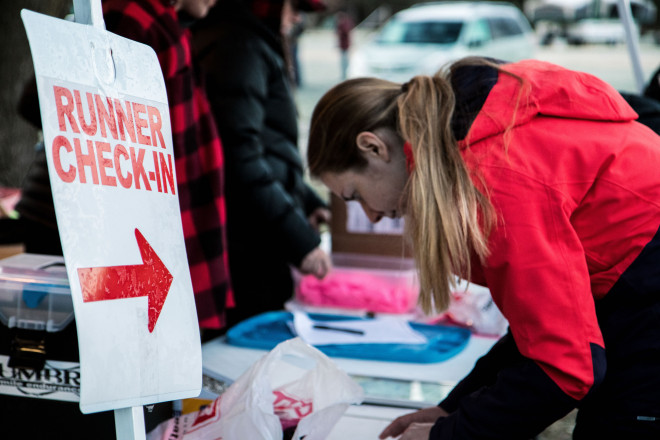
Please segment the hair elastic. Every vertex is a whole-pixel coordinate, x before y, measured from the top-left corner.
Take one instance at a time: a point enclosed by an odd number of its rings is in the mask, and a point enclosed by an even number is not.
[[[411,143],[409,141],[405,141],[403,146],[403,150],[406,158],[406,167],[409,174],[413,171],[415,164]]]

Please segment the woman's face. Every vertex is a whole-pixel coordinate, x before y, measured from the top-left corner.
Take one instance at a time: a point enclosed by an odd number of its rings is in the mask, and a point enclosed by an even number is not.
[[[380,129],[373,132],[364,132],[358,135],[358,146],[367,160],[367,167],[359,171],[351,170],[339,173],[328,172],[321,174],[320,179],[334,194],[346,201],[358,201],[371,222],[376,223],[383,217],[398,218],[404,216],[405,208],[404,192],[408,177],[402,143],[390,130]],[[364,135],[363,139],[359,138]]]

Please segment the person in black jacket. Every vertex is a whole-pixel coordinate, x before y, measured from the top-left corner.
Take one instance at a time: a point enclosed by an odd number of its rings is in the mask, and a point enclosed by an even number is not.
[[[298,122],[283,35],[296,16],[297,9],[311,9],[311,1],[292,3],[287,0],[223,0],[216,5],[205,20],[194,25],[193,32],[196,55],[206,74],[207,91],[225,149],[226,191],[230,274],[234,288],[236,307],[228,312],[228,326],[262,312],[282,309],[284,304],[293,294],[293,282],[290,266],[295,266],[303,273],[323,277],[330,269],[330,258],[320,247],[319,224],[329,220],[330,213],[325,203],[304,180],[303,164],[298,147]]]
[[[660,65],[652,75],[643,93],[645,97],[656,100],[656,101],[660,102]]]
[[[23,244],[25,252],[52,255],[62,255],[62,248],[57,226],[43,140],[39,140],[34,147],[34,157],[27,174],[21,186],[21,196],[15,208],[18,218],[0,218],[0,244]],[[37,93],[36,77],[32,76],[24,85],[17,107],[18,114],[38,131],[42,131],[42,126]]]

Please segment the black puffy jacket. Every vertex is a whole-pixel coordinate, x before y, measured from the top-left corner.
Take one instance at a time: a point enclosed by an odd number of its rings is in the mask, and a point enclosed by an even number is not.
[[[307,254],[320,244],[320,236],[309,224],[307,217],[311,212],[325,204],[303,179],[303,163],[298,147],[298,128],[297,113],[289,79],[281,39],[271,28],[279,28],[279,15],[272,21],[257,19],[246,5],[236,0],[224,0],[217,4],[206,19],[196,24],[193,29],[196,53],[206,75],[207,92],[216,118],[225,153],[226,187],[228,222],[229,259],[233,280],[241,275],[236,267],[238,255],[253,252],[256,258],[275,264],[291,264],[297,266]],[[237,278],[236,293],[240,296],[240,282]]]

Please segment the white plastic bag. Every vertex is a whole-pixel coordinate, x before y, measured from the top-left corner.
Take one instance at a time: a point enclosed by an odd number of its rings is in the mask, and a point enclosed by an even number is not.
[[[292,440],[324,440],[350,404],[360,403],[363,398],[363,389],[325,355],[299,338],[294,338],[281,343],[263,357],[233,383],[224,394],[200,411],[165,421],[147,435],[148,440],[168,440],[172,439],[195,440],[279,440],[283,438],[283,426],[293,430],[297,424]]]

